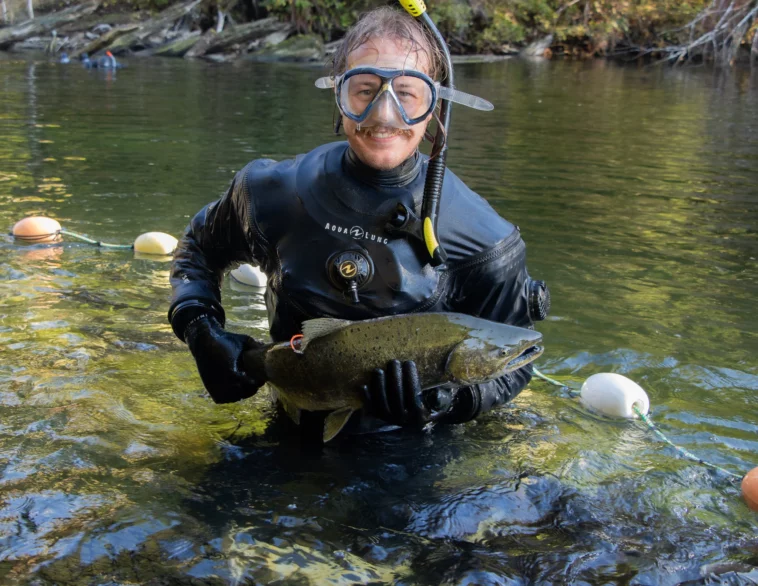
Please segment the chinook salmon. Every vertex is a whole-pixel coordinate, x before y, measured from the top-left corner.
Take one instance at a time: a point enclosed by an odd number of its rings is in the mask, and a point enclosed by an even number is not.
[[[268,383],[274,390],[288,415],[299,425],[300,410],[330,410],[324,425],[324,441],[328,441],[337,435],[353,413],[362,407],[363,401],[360,389],[369,382],[372,371],[377,368],[385,368],[392,359],[415,361],[423,390],[436,387],[457,388],[490,381],[528,364],[541,355],[542,334],[529,329],[507,325],[463,314],[451,313],[418,313],[385,317],[362,321],[350,321],[328,318],[315,319],[304,322],[302,338],[298,346],[291,343],[276,343],[243,353],[243,367],[251,371],[265,370]]]

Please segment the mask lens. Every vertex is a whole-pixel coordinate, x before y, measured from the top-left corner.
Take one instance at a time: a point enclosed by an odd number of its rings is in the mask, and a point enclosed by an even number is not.
[[[382,79],[377,75],[367,73],[350,76],[342,85],[340,92],[340,103],[344,111],[356,116],[361,116],[383,87]]]
[[[403,108],[408,119],[416,119],[425,115],[430,109],[432,102],[432,91],[430,86],[423,80],[419,78],[410,76],[399,76],[392,80],[392,85],[394,92]]]
[[[356,72],[348,72],[339,87],[339,103],[343,112],[350,116],[365,122],[371,117],[377,123],[394,121],[390,125],[400,128],[408,128],[410,124],[420,122],[429,112],[433,105],[433,87],[430,81],[411,75],[404,75],[393,72],[390,76],[368,71]],[[393,110],[391,115],[387,110]]]

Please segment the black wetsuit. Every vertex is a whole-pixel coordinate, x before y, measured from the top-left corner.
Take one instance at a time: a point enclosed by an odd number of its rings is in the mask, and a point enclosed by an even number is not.
[[[445,177],[437,232],[449,259],[444,266],[431,268],[423,242],[387,231],[385,226],[399,201],[420,214],[427,160],[418,153],[392,171],[377,171],[360,162],[344,141],[325,145],[292,160],[277,162],[268,159],[254,160],[236,175],[226,195],[207,206],[194,217],[176,252],[171,274],[174,293],[169,315],[174,331],[181,339],[187,323],[200,312],[212,312],[223,325],[224,313],[220,300],[220,282],[225,271],[236,262],[258,264],[268,277],[266,298],[271,338],[282,342],[301,332],[302,321],[316,317],[336,317],[353,321],[416,311],[443,311],[460,312],[518,326],[531,327],[536,318],[528,300],[532,283],[525,264],[525,246],[516,227],[503,219],[482,199],[447,169]],[[447,421],[466,421],[514,397],[531,379],[531,365],[489,383],[460,391]],[[359,259],[372,275],[355,291],[335,272],[334,263],[346,258]]]

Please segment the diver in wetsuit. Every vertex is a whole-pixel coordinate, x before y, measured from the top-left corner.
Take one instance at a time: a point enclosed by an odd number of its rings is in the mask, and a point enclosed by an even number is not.
[[[417,311],[452,311],[528,328],[547,315],[549,296],[545,283],[529,278],[525,261],[525,246],[516,227],[505,220],[449,170],[445,170],[437,227],[446,262],[432,262],[425,242],[400,228],[420,213],[429,159],[417,150],[440,97],[474,106],[477,99],[434,83],[442,68],[433,40],[414,18],[389,8],[380,8],[365,15],[348,33],[335,59],[334,77],[318,80],[317,87],[333,87],[347,141],[324,145],[288,161],[254,160],[237,174],[224,197],[202,209],[191,222],[176,251],[171,273],[173,296],[169,317],[173,330],[190,348],[207,391],[218,404],[250,397],[266,382],[264,373],[244,372],[239,365],[241,352],[261,344],[250,337],[225,331],[219,286],[224,272],[233,264],[243,262],[258,265],[267,275],[266,303],[272,340],[286,341],[299,334],[304,320],[320,317],[360,320]],[[515,397],[531,379],[531,365],[486,384],[422,396],[415,363],[394,361],[372,374],[371,384],[364,388],[364,417],[395,425],[422,425],[430,421],[465,422]]]

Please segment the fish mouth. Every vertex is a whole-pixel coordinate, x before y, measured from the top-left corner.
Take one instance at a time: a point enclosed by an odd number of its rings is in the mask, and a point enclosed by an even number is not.
[[[544,351],[544,346],[534,345],[529,347],[518,355],[509,361],[506,366],[505,372],[508,373],[523,367],[537,359]]]

